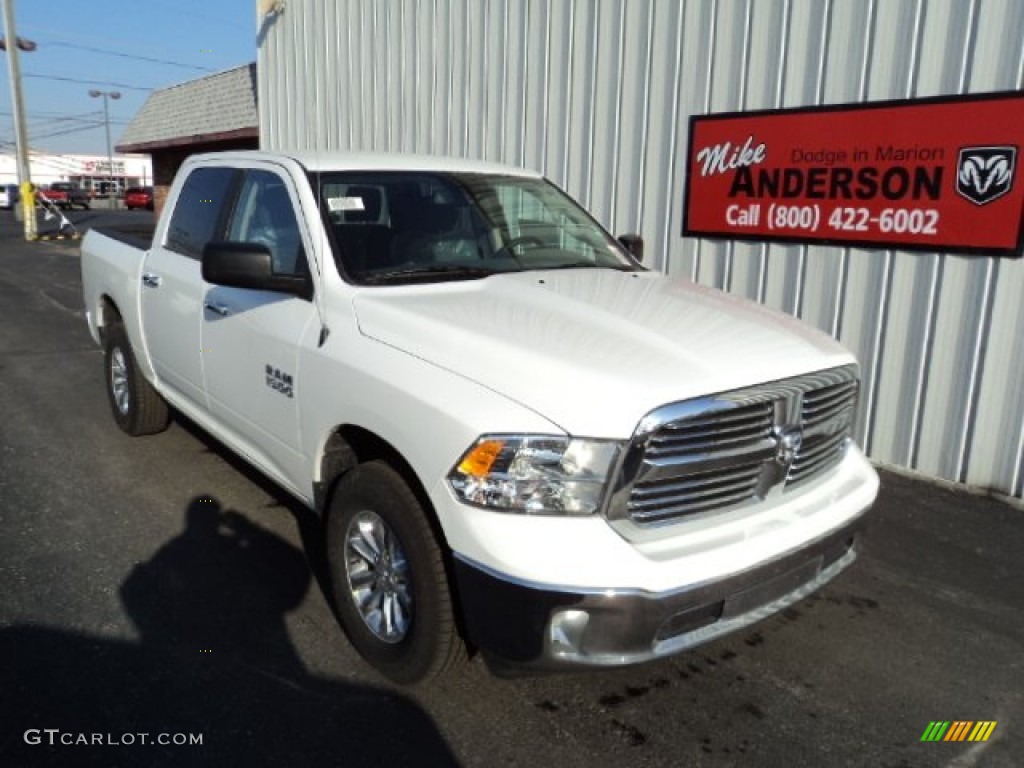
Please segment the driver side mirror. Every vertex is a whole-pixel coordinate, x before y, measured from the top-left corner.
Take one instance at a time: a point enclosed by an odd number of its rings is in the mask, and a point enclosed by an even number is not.
[[[637,234],[623,234],[618,237],[619,241],[639,264],[643,262],[644,248],[644,242],[642,237]]]
[[[308,274],[302,275],[280,274],[273,271],[271,250],[263,243],[241,242],[210,242],[204,248],[201,261],[202,277],[206,282],[224,286],[291,294],[310,301],[313,295],[312,279]]]

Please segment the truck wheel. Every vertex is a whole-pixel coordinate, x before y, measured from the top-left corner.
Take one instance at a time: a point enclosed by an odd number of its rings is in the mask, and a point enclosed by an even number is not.
[[[388,678],[400,684],[412,684],[439,677],[465,659],[465,648],[456,626],[451,594],[441,551],[422,506],[403,478],[392,467],[379,460],[357,466],[340,479],[328,511],[326,538],[333,602],[340,622],[353,646],[367,662]]]
[[[114,419],[120,428],[129,435],[136,436],[157,433],[166,428],[169,414],[166,403],[138,371],[133,353],[124,328],[119,322],[108,327],[105,332],[105,356],[106,388]]]

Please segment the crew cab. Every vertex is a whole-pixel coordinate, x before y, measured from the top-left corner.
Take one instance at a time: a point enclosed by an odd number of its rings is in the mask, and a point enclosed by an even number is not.
[[[54,182],[39,190],[45,198],[58,207],[69,210],[76,206],[85,210],[90,208],[90,197],[87,191],[75,184],[68,182]]]
[[[148,249],[90,230],[82,245],[83,290],[89,331],[105,351],[105,383],[114,420],[129,436],[160,432],[175,408],[323,517],[333,603],[340,623],[358,653],[385,675],[403,684],[428,680],[478,651],[498,670],[625,665],[677,653],[763,618],[811,593],[855,561],[862,521],[877,492],[878,477],[851,438],[858,391],[858,363],[837,342],[792,318],[705,287],[643,268],[639,237],[613,238],[567,195],[534,171],[473,161],[405,155],[234,152],[191,157],[175,178]]]

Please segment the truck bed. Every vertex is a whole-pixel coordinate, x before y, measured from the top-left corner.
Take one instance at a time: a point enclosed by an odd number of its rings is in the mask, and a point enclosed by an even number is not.
[[[109,238],[146,251],[150,246],[155,229],[155,220],[147,223],[138,222],[129,224],[125,223],[91,228],[91,230],[99,233]]]
[[[92,228],[82,241],[81,251],[83,294],[89,328],[94,340],[99,344],[100,313],[105,302],[113,305],[120,316],[130,339],[135,345],[139,345],[142,339],[138,313],[140,277],[149,241],[138,242],[138,233],[119,231],[102,231]]]

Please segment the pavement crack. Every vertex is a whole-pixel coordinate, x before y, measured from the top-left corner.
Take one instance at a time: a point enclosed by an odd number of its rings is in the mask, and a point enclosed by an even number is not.
[[[5,358],[43,358],[51,356],[62,356],[80,353],[96,353],[100,351],[98,347],[94,346],[84,346],[64,349],[59,349],[41,350],[37,348],[27,348],[8,350],[0,350],[0,354]]]
[[[56,298],[52,296],[44,289],[39,289],[38,294],[42,298],[49,304],[66,313],[76,317],[80,317],[84,316],[84,310],[80,308],[72,308],[67,306]]]

